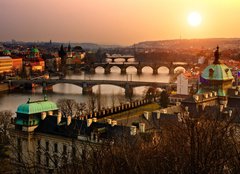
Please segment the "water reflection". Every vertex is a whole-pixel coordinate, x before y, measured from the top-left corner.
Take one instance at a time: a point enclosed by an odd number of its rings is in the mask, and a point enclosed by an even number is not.
[[[152,75],[152,68],[148,67],[144,67],[142,75],[137,75],[137,71],[135,67],[127,67],[127,75],[122,75],[118,67],[115,66],[111,68],[111,73],[106,75],[104,73],[104,69],[100,67],[96,68],[96,73],[92,75],[86,74],[82,72],[76,75],[71,71],[68,72],[66,79],[97,80],[111,80],[134,81],[161,82],[168,82],[170,77],[168,74],[166,69],[159,68],[158,72],[162,74]],[[33,100],[38,100],[43,98],[42,89],[40,86],[32,91],[4,93],[0,95],[0,110],[12,110],[14,113],[16,110],[18,105],[27,102],[28,98],[30,98]],[[88,102],[89,96],[82,95],[82,88],[78,86],[70,84],[57,84],[53,86],[53,91],[47,93],[49,100],[56,101],[61,98],[68,98],[73,99],[79,102]],[[102,104],[104,106],[111,106],[114,102],[115,105],[128,100],[124,97],[125,95],[125,90],[120,87],[112,85],[99,85],[93,87],[93,92],[97,94],[100,88]],[[134,88],[134,94],[136,98],[141,98],[148,87],[138,87]]]

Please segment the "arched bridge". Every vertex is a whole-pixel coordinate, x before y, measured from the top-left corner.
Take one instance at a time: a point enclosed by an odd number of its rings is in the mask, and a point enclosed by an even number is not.
[[[125,59],[125,62],[128,62],[128,59],[132,59],[135,57],[131,55],[111,55],[110,57],[110,55],[105,58],[107,59],[111,59],[111,62],[115,62],[116,59]]]
[[[95,69],[98,67],[100,67],[104,68],[104,72],[105,74],[109,74],[111,72],[111,68],[115,66],[116,67],[120,68],[121,72],[121,74],[126,74],[126,69],[129,67],[135,67],[137,70],[137,74],[142,74],[142,69],[145,67],[151,67],[153,71],[153,74],[158,74],[158,69],[161,67],[165,67],[169,69],[169,74],[172,75],[173,75],[176,68],[181,67],[185,69],[185,70],[192,67],[187,63],[185,62],[170,62],[154,63],[148,62],[150,63],[130,62],[126,63],[125,62],[121,63],[95,63],[91,65],[90,64],[87,68],[91,73],[95,73]]]
[[[43,87],[43,89],[45,89],[56,84],[64,83],[78,85],[76,86],[82,87],[83,91],[82,90],[83,94],[87,94],[92,93],[92,87],[96,85],[112,85],[120,87],[125,89],[125,95],[129,95],[133,94],[133,88],[136,87],[146,86],[166,89],[168,87],[174,87],[177,85],[175,84],[156,82],[148,82],[130,81],[126,81],[106,80],[83,80],[63,79],[37,79],[35,80],[7,80],[4,82],[9,84],[9,87],[22,85],[25,86],[32,87],[34,83],[35,84],[36,84]]]

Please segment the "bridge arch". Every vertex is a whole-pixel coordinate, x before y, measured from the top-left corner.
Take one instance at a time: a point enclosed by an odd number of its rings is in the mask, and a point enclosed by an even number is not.
[[[133,74],[137,73],[137,67],[135,66],[129,65],[131,66],[127,66],[126,69],[126,73],[128,74],[132,74],[135,73]]]
[[[121,73],[121,68],[119,66],[115,65],[113,65],[113,67],[112,65],[110,69],[111,71],[112,72]]]
[[[96,93],[98,93],[100,91],[101,94],[116,94],[114,95],[121,93],[119,94],[124,94],[125,89],[124,88],[124,87],[116,85],[110,84],[102,84],[100,85],[95,85],[91,88],[93,88],[93,92]]]
[[[165,66],[162,66],[158,67],[157,71],[158,69],[158,74],[169,74],[170,72],[170,71],[169,67]]]
[[[105,72],[105,68],[103,66],[99,65],[95,67],[95,72],[98,73],[104,73]]]
[[[174,67],[174,74],[177,73],[185,72],[186,71],[185,67],[181,66],[176,66],[178,67]]]
[[[145,65],[147,66],[143,66],[142,68],[142,72],[145,73],[149,74],[153,74],[153,67],[149,66]]]
[[[50,84],[47,86],[52,86],[53,87],[53,91],[59,93],[75,94],[81,94],[83,90],[82,86],[77,85],[72,83],[55,83],[57,84],[54,84],[50,85]]]

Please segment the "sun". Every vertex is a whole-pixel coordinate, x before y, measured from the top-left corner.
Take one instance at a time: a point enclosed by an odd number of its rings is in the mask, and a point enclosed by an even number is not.
[[[200,25],[202,21],[202,19],[201,15],[197,12],[191,12],[188,16],[188,21],[189,25],[194,26],[192,27],[196,27]]]

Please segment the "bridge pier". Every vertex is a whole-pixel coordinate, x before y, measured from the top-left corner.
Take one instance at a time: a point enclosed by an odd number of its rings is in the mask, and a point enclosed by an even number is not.
[[[82,94],[85,95],[92,94],[92,86],[88,85],[87,83],[83,83],[82,88]]]
[[[169,68],[169,75],[174,75],[174,68]]]
[[[130,98],[131,97],[133,96],[133,88],[128,84],[126,84],[125,89],[125,96]]]
[[[95,68],[93,67],[90,68],[90,73],[93,74],[95,74]]]
[[[158,73],[158,69],[157,68],[153,68],[153,75],[157,75]]]
[[[140,75],[142,74],[142,68],[141,67],[137,67],[137,74]]]
[[[28,90],[32,90],[33,86],[33,84],[31,83],[25,83],[24,85],[24,89]]]
[[[110,67],[105,67],[105,69],[104,73],[106,74],[110,74],[111,70]]]
[[[121,74],[126,74],[126,69],[127,68],[123,67],[121,69]]]
[[[44,93],[48,91],[51,92],[53,91],[53,86],[43,86],[42,91]]]

